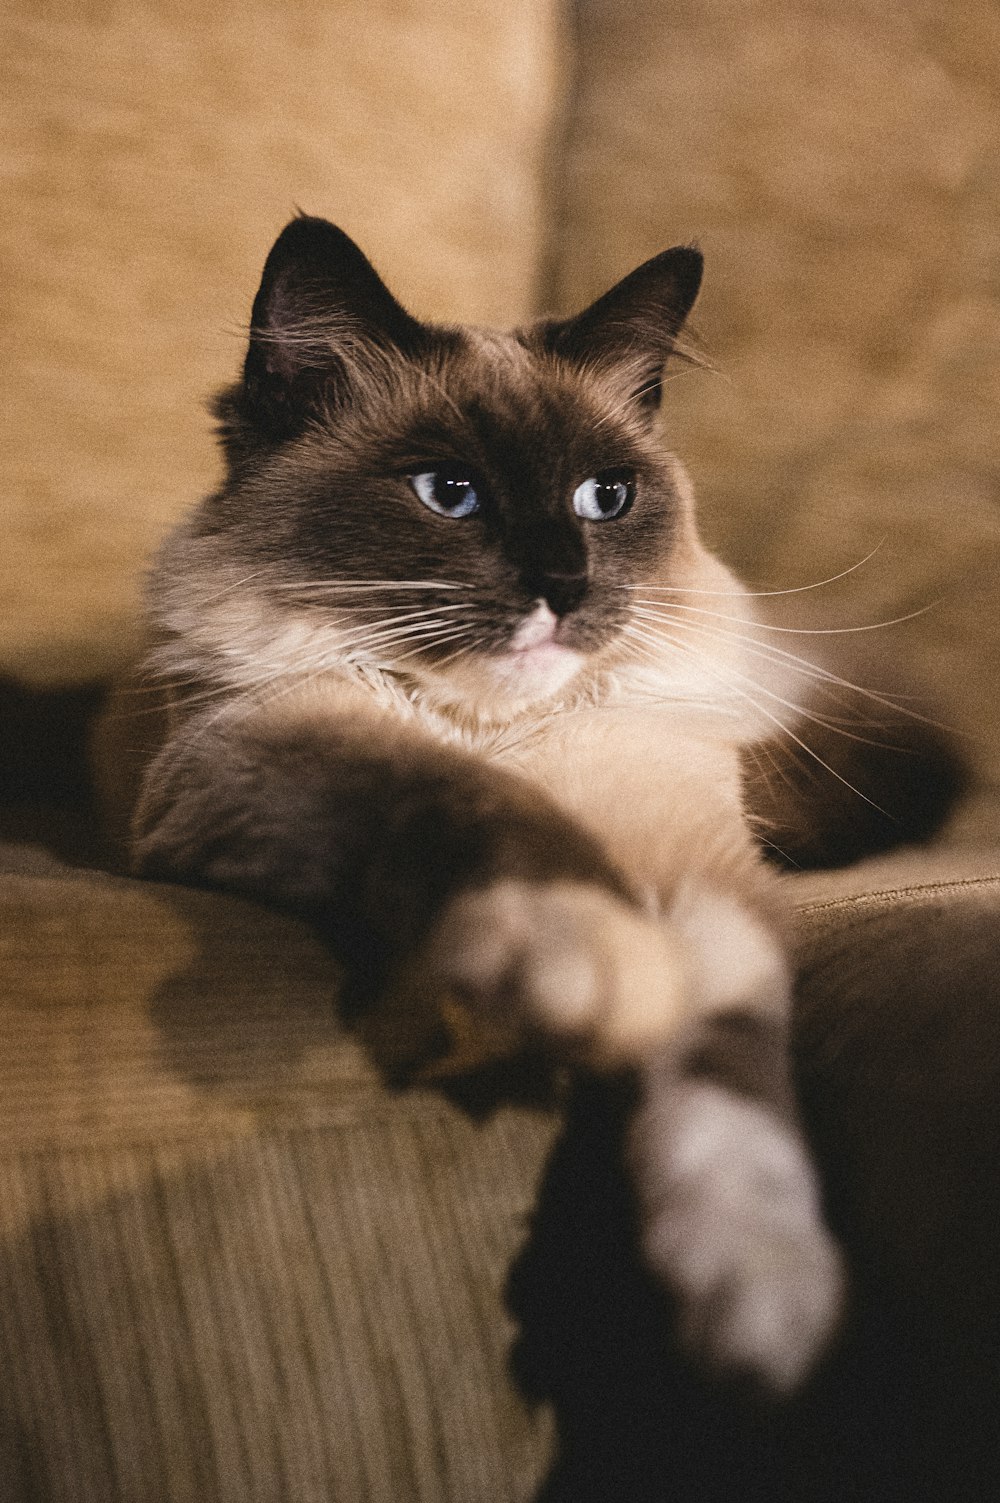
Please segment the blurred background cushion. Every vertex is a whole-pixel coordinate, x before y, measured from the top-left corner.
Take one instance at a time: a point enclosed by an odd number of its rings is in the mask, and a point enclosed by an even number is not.
[[[243,335],[266,251],[295,207],[333,218],[359,240],[401,297],[426,316],[505,324],[531,312],[537,261],[547,216],[542,190],[560,66],[556,0],[470,0],[308,0],[130,5],[12,2],[0,20],[5,214],[0,232],[0,261],[6,304],[0,374],[5,436],[0,459],[3,529],[0,563],[0,670],[38,684],[76,682],[106,675],[134,650],[138,582],[146,557],[171,521],[213,483],[217,466],[204,402],[241,365]]]
[[[855,0],[831,8],[795,0],[768,0],[742,12],[721,1],[581,0],[574,8],[578,59],[547,271],[547,298],[562,311],[581,306],[642,259],[677,241],[697,240],[706,254],[706,280],[694,321],[717,376],[678,368],[664,396],[669,438],[692,470],[706,534],[758,588],[795,588],[838,574],[878,550],[863,568],[834,586],[786,599],[785,623],[853,628],[927,609],[918,619],[855,640],[922,675],[939,702],[941,719],[966,731],[977,784],[951,837],[971,841],[1000,837],[1000,510],[997,476],[1000,452],[1000,14],[990,0],[874,6]],[[778,642],[803,654],[816,643],[806,637]]]

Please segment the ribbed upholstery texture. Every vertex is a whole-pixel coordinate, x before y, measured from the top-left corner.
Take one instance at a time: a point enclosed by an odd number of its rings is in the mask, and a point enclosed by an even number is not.
[[[84,874],[5,876],[0,894],[0,1497],[19,1503],[202,1503],[529,1500],[550,1460],[551,1417],[527,1404],[507,1370],[514,1331],[503,1294],[557,1126],[555,1116],[510,1105],[477,1122],[430,1090],[390,1093],[336,1018],[336,970],[302,927],[236,900]],[[799,1053],[803,1076],[877,1243],[883,1272],[917,1293],[952,1299],[958,1264],[968,1285],[982,1256],[1000,1254],[995,1228],[973,1214],[976,1187],[998,1145],[998,1036],[992,968],[1000,935],[1000,870],[966,856],[939,873],[928,860],[877,864],[850,889],[841,876],[801,881]],[[970,1102],[982,1129],[979,1155],[964,1152]]]
[[[434,1093],[388,1094],[335,1019],[336,976],[320,950],[298,926],[224,899],[114,881],[6,878],[0,899],[0,1314],[0,1496],[23,1503],[150,1503],[437,1499],[462,1502],[529,1498],[545,1467],[547,1418],[526,1408],[506,1376],[511,1330],[502,1302],[508,1266],[522,1238],[554,1124],[536,1112],[508,1109],[478,1125]]]

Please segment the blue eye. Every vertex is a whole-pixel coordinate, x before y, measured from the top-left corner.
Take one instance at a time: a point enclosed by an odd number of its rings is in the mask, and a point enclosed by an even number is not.
[[[622,516],[629,510],[635,497],[636,485],[634,472],[627,469],[613,469],[600,472],[582,482],[576,489],[573,496],[573,506],[577,515],[583,519],[598,522]]]
[[[433,512],[451,518],[463,518],[479,510],[479,498],[471,481],[464,470],[458,467],[443,467],[437,470],[422,472],[408,477],[411,486],[418,499]]]

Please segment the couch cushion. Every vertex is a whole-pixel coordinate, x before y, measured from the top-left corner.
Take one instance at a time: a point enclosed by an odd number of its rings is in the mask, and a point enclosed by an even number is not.
[[[796,589],[841,573],[877,550],[861,570],[826,588],[785,597],[786,625],[848,628],[927,611],[888,630],[843,639],[885,654],[891,667],[873,670],[877,686],[892,690],[898,663],[926,677],[940,702],[940,718],[965,730],[979,788],[952,832],[966,842],[1000,838],[1000,512],[997,506],[1000,292],[999,14],[990,0],[945,9],[931,0],[890,7],[849,0],[832,9],[803,0],[768,0],[739,15],[725,0],[653,1],[584,0],[576,9],[580,57],[559,201],[562,217],[551,295],[562,310],[581,306],[642,259],[677,241],[698,240],[706,254],[706,281],[694,320],[720,377],[678,368],[665,393],[667,433],[692,469],[709,535],[758,588]],[[774,639],[799,654],[835,638]]]
[[[228,897],[36,865],[36,873],[0,878],[0,1453],[13,1496],[63,1503],[213,1503],[217,1500],[440,1499],[472,1503],[530,1499],[553,1454],[550,1412],[527,1407],[507,1372],[513,1329],[504,1294],[510,1263],[523,1239],[558,1122],[553,1114],[511,1105],[478,1122],[432,1091],[388,1092],[336,1016],[337,970],[303,926]],[[845,874],[789,879],[800,902],[798,1049],[803,1087],[835,1212],[878,1299],[896,1299],[946,1341],[994,1329],[1000,1240],[995,1212],[1000,1143],[1000,1029],[993,972],[1000,934],[1000,861],[984,856],[894,858]]]
[[[0,458],[4,529],[0,561],[0,671],[51,682],[97,676],[130,652],[138,575],[165,526],[214,482],[216,467],[203,399],[237,372],[252,300],[268,246],[296,206],[338,221],[360,240],[401,295],[425,316],[504,322],[524,316],[530,305],[543,222],[542,179],[548,125],[556,102],[555,0],[305,0],[136,5],[11,2],[0,23],[6,153],[0,250],[6,310],[0,378],[6,432]]]
[[[800,976],[796,1032],[802,1091],[827,1173],[829,1190],[863,1271],[880,1289],[880,1299],[896,1299],[916,1322],[930,1323],[952,1354],[962,1350],[1000,1351],[1000,982],[1000,850],[934,855],[918,853],[869,863],[851,872],[800,879],[798,954]]]
[[[536,1111],[508,1108],[479,1125],[433,1092],[389,1093],[336,1019],[337,972],[302,926],[223,897],[92,876],[7,876],[0,887],[0,1457],[9,1459],[4,1497],[66,1503],[189,1503],[349,1499],[525,1500],[539,1483],[549,1451],[549,1417],[528,1409],[508,1383],[506,1363],[513,1330],[502,1299],[507,1271],[524,1232],[555,1122]]]

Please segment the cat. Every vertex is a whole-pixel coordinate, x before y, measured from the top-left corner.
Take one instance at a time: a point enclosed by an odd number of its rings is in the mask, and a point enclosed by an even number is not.
[[[133,822],[133,867],[146,877],[226,888],[299,913],[321,928],[372,999],[365,1027],[401,1068],[419,1069],[465,1034],[484,1057],[532,1049],[585,1069],[628,1072],[636,1091],[629,1152],[645,1260],[677,1300],[679,1334],[698,1360],[782,1395],[795,1389],[816,1364],[841,1318],[845,1276],[797,1117],[787,1049],[791,984],[784,885],[764,859],[746,807],[740,754],[770,730],[743,686],[761,677],[753,652],[754,600],[698,539],[690,480],[657,436],[662,377],[701,285],[702,255],[682,245],[650,259],[577,316],[506,332],[422,324],[401,307],[356,244],[326,220],[297,216],[269,253],[253,309],[243,377],[216,400],[226,479],[165,541],[149,578],[150,668],[170,689],[169,732],[147,771]]]

